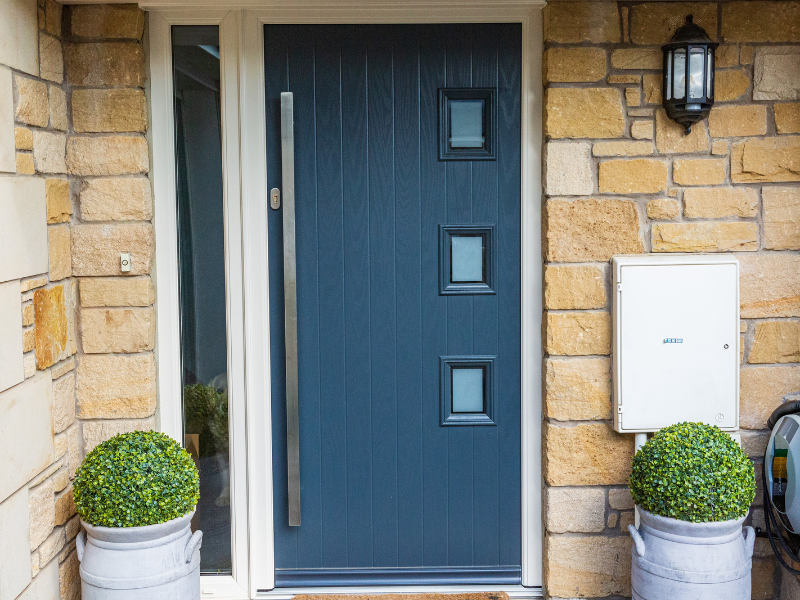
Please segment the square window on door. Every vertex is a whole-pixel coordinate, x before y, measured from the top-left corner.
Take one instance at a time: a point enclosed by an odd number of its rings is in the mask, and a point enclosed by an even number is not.
[[[447,295],[464,294],[468,295],[481,294],[494,294],[493,282],[494,266],[494,226],[454,225],[440,225],[440,294]]]
[[[440,160],[495,160],[494,125],[495,117],[495,90],[491,88],[449,88],[440,90]]]
[[[440,396],[440,426],[469,425],[495,425],[493,418],[493,391],[492,376],[494,356],[448,356],[440,358],[441,385]]]

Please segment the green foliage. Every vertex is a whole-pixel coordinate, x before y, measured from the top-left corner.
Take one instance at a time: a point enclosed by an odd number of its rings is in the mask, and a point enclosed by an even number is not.
[[[73,488],[76,510],[87,523],[108,527],[133,527],[163,523],[191,512],[199,500],[199,475],[193,460],[173,439],[162,433],[136,431],[115,436],[94,448],[84,460],[77,472]]]
[[[227,392],[218,390],[211,385],[196,384],[184,386],[184,405],[186,421],[186,433],[193,434],[199,434],[199,456],[210,456],[221,453],[227,454],[229,437],[228,432],[228,403]]]
[[[631,494],[638,506],[654,514],[690,522],[708,522],[738,519],[746,515],[755,496],[754,468],[746,453],[728,434],[713,426],[685,422],[662,429],[635,454],[630,481]]]

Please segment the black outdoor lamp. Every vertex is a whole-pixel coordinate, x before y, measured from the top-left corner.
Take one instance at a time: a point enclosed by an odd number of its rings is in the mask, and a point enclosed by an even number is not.
[[[691,126],[707,117],[713,105],[714,83],[715,50],[719,44],[712,41],[703,28],[693,23],[693,15],[687,15],[685,24],[677,29],[670,42],[662,46],[663,56],[663,74],[662,103],[669,118],[683,126],[687,135],[691,132]]]

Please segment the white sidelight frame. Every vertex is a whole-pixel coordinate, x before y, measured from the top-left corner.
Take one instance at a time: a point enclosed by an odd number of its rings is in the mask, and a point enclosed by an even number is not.
[[[149,11],[149,44],[152,177],[155,200],[157,359],[160,430],[180,440],[183,434],[178,283],[178,254],[171,41],[171,25],[220,25],[222,143],[230,416],[232,545],[233,575],[201,577],[203,598],[258,598],[285,599],[300,593],[392,593],[504,591],[514,598],[542,597],[543,545],[541,460],[542,386],[542,261],[541,246],[542,78],[542,0],[219,0],[211,5],[190,0],[146,0],[139,4]],[[342,588],[275,589],[272,483],[267,233],[266,140],[263,49],[264,23],[430,23],[517,22],[522,24],[522,155],[521,260],[522,267],[521,430],[522,586],[393,586]]]

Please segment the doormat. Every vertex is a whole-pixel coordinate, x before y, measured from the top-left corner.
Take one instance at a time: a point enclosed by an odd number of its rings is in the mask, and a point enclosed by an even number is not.
[[[484,593],[443,594],[439,593],[377,594],[359,595],[337,594],[298,595],[293,598],[296,600],[509,600],[508,594],[504,592],[488,592]]]

